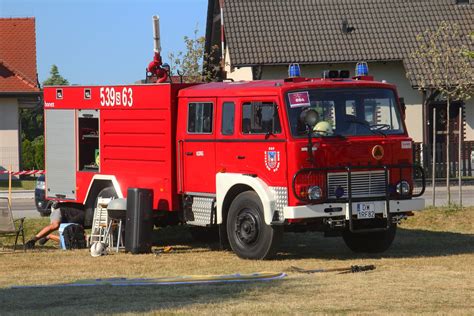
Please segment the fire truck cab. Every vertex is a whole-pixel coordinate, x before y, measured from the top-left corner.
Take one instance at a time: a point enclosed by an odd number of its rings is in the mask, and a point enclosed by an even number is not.
[[[424,207],[424,200],[418,197],[424,192],[424,176],[421,169],[413,165],[412,141],[404,124],[404,112],[394,85],[375,81],[370,77],[296,78],[247,82],[221,82],[191,85],[162,83],[141,85],[45,87],[46,165],[46,189],[48,198],[84,208],[89,215],[95,209],[98,197],[103,196],[125,199],[129,187],[149,188],[153,190],[156,223],[165,225],[185,223],[203,231],[218,229],[221,242],[228,245],[241,258],[261,259],[270,257],[276,252],[284,230],[311,230],[324,232],[328,236],[342,236],[348,247],[357,252],[382,252],[392,244],[398,222]],[[420,182],[414,180],[415,174],[421,176]]]

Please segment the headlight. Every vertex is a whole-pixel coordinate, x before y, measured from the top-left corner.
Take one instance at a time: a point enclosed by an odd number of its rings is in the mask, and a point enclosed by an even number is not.
[[[43,181],[37,181],[36,185],[36,189],[45,190],[45,182]]]
[[[410,192],[410,186],[408,182],[404,180],[398,182],[396,186],[396,192],[400,195],[408,195]]]
[[[316,200],[320,199],[322,194],[319,186],[310,186],[308,190],[308,198],[311,200]]]

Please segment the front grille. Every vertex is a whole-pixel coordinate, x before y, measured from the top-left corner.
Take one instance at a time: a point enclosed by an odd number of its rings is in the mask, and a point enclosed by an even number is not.
[[[374,197],[378,197],[385,196],[386,192],[385,175],[385,171],[382,170],[378,171],[371,171],[351,172],[351,178],[352,186],[351,184],[352,196],[353,198]],[[338,187],[342,187],[344,190],[344,195],[340,199],[348,198],[348,173],[344,172],[339,172],[335,173],[328,173],[327,176],[328,199],[336,199],[335,191]]]

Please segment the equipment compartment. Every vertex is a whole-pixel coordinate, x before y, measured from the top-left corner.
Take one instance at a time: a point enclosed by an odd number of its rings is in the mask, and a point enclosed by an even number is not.
[[[78,122],[78,171],[99,171],[100,160],[99,151],[99,112],[96,110],[78,110],[78,116],[77,114]]]

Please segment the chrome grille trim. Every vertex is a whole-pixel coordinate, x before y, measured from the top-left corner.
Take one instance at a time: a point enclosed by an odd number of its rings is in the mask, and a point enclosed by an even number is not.
[[[351,172],[351,180],[352,184],[351,189],[353,198],[370,197],[378,197],[385,196],[386,192],[385,179],[385,170],[378,170],[376,171],[365,171]],[[340,199],[348,198],[348,172],[337,172],[335,173],[328,173],[327,176],[328,199],[336,199],[335,192],[336,188],[340,186],[344,189],[344,195]]]

